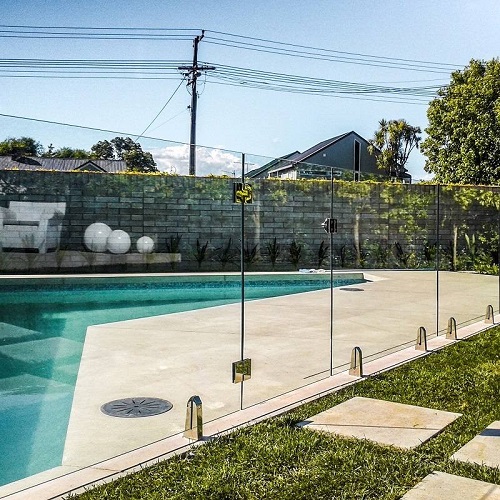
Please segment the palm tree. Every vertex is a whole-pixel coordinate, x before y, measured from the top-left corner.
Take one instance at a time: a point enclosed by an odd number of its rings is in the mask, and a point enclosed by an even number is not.
[[[371,154],[378,154],[377,159],[377,166],[385,171],[391,178],[401,179],[407,171],[405,167],[412,149],[418,148],[421,138],[421,131],[420,127],[414,127],[409,124],[403,119],[387,121],[383,119],[379,121],[379,128],[375,133],[374,137],[370,142],[368,149]]]

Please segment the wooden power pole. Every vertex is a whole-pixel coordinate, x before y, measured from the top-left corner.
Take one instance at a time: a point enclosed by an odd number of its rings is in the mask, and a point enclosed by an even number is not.
[[[191,115],[190,143],[189,166],[189,175],[196,175],[196,125],[197,103],[198,96],[197,91],[197,80],[202,71],[215,70],[215,66],[208,66],[204,65],[198,66],[198,48],[199,42],[204,38],[204,30],[202,30],[201,36],[196,36],[193,43],[194,50],[193,55],[193,61],[192,66],[181,66],[177,68],[182,71],[187,71],[184,76],[188,77],[187,87],[191,86],[191,107],[190,105]]]

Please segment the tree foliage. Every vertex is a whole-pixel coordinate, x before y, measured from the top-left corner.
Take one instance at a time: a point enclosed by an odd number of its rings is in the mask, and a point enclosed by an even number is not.
[[[43,156],[48,158],[75,159],[86,159],[90,158],[91,154],[87,151],[83,149],[77,149],[69,147],[62,147],[55,150],[51,143],[47,149]]]
[[[0,143],[0,156],[11,156],[15,157],[26,156],[40,156],[43,152],[43,146],[33,138],[29,137],[21,137],[17,138],[8,138]]]
[[[117,159],[126,161],[128,171],[137,172],[158,172],[155,162],[151,153],[144,151],[139,143],[134,142],[130,137],[116,137],[110,141],[106,140],[100,141],[92,146],[91,151],[92,157],[96,159]]]
[[[414,127],[409,124],[403,119],[387,121],[383,118],[379,123],[379,128],[375,133],[374,137],[370,142],[368,149],[371,154],[376,154],[377,150],[381,152],[377,156],[377,166],[385,171],[388,176],[395,178],[402,179],[407,170],[405,166],[412,150],[418,147],[421,137],[421,131],[420,127]]]
[[[431,102],[427,113],[429,125],[426,131],[428,137],[422,143],[422,152],[427,156],[425,170],[435,175],[434,180],[443,183],[476,184],[498,184],[500,180],[500,59],[488,61],[472,60],[464,70],[452,73],[450,84],[438,90],[439,97]]]

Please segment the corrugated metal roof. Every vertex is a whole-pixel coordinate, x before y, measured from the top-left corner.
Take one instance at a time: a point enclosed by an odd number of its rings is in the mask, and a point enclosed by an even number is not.
[[[100,171],[112,173],[122,172],[126,170],[126,163],[122,160],[103,160],[66,158],[62,159],[58,158],[22,157],[14,159],[10,156],[0,156],[0,169],[3,170],[9,169],[30,170],[82,171],[88,170],[93,171]]]

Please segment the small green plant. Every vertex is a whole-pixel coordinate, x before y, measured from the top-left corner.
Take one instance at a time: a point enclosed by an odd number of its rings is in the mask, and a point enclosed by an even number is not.
[[[269,260],[271,261],[272,268],[274,271],[276,263],[281,253],[281,247],[279,243],[278,244],[277,239],[275,236],[272,241],[267,243],[266,247],[268,256],[269,256]]]
[[[325,241],[321,241],[321,242],[318,248],[317,255],[317,268],[319,269],[322,267],[323,263],[327,258],[329,254],[329,245],[326,244]]]
[[[289,259],[295,269],[298,269],[300,260],[301,260],[302,254],[302,245],[298,244],[295,240],[293,240],[290,245],[289,250]]]
[[[454,257],[455,252],[454,251],[454,245],[452,240],[450,240],[445,244],[441,245],[439,249],[440,255],[440,269],[449,269],[453,271],[457,271],[457,263]]]
[[[180,253],[180,242],[182,238],[183,237],[177,234],[176,236],[171,236],[167,239],[166,243],[166,247],[167,253]],[[178,263],[172,260],[170,264],[172,270],[175,270],[176,267]]]
[[[227,242],[223,247],[216,250],[216,256],[217,260],[221,262],[223,270],[227,264],[233,262],[237,255],[237,251],[234,247],[232,243],[232,238],[230,237]]]
[[[394,250],[395,256],[400,266],[404,268],[408,268],[409,263],[411,255],[410,253],[405,250],[399,242],[395,242],[394,245]]]
[[[481,263],[477,263],[474,270],[478,273],[481,274],[491,275],[498,276],[499,274],[499,266],[496,264],[490,264],[479,262]]]
[[[197,261],[198,265],[198,269],[200,269],[202,265],[202,263],[206,260],[207,256],[207,251],[209,243],[208,241],[203,245],[201,245],[199,239],[197,239],[195,248],[194,253],[195,260]]]
[[[427,267],[432,264],[435,260],[436,257],[437,245],[435,241],[433,242],[426,240],[423,244],[423,252],[424,262],[426,266]]]
[[[340,245],[335,245],[334,248],[335,255],[338,259],[340,261],[340,265],[343,269],[346,265],[347,257],[347,245],[344,243]]]
[[[179,253],[180,249],[180,242],[182,238],[182,236],[178,235],[174,236],[171,236],[167,239],[166,244],[166,249],[168,253]]]
[[[376,267],[383,268],[387,267],[391,253],[391,250],[389,246],[386,241],[382,242],[377,242],[372,250],[373,254],[373,258],[375,262]]]
[[[244,248],[244,260],[247,265],[250,265],[257,260],[258,256],[258,244],[252,245],[254,246],[249,246],[248,242],[247,242]]]
[[[475,233],[470,236],[466,233],[464,236],[466,244],[466,249],[467,257],[472,269],[475,269],[476,262],[478,255],[478,246],[476,240]]]

